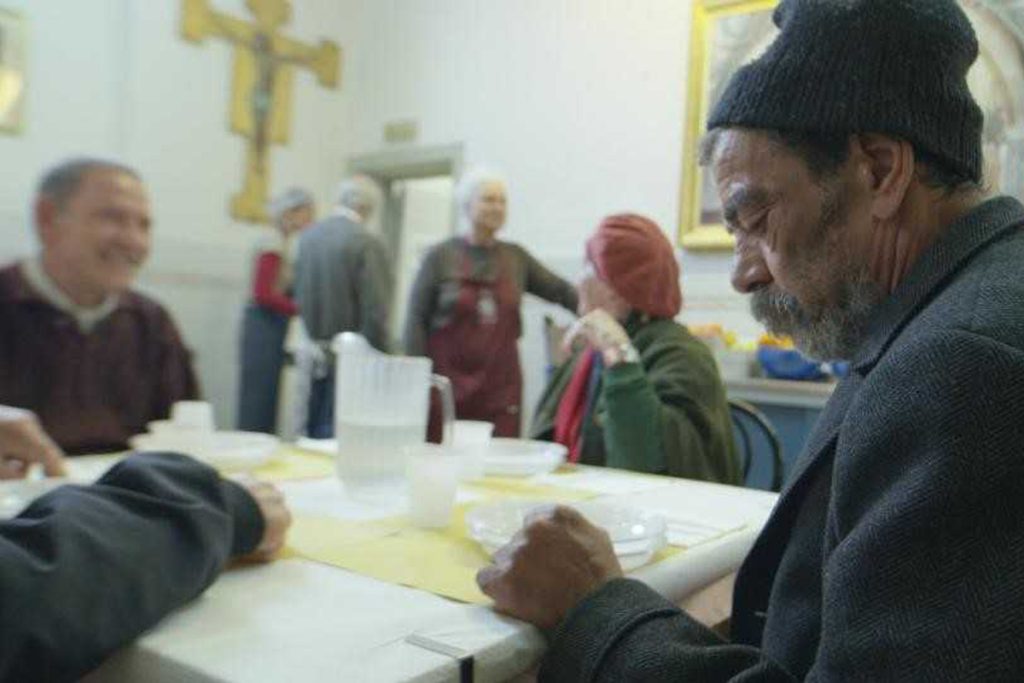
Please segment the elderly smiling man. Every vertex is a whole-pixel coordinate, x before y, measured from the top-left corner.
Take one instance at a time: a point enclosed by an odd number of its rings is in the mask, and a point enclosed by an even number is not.
[[[752,296],[752,310],[772,331],[790,333],[812,355],[851,359],[853,373],[836,388],[771,517],[739,573],[734,596],[731,640],[725,642],[644,586],[623,577],[605,535],[565,508],[536,521],[477,578],[498,609],[547,629],[552,643],[539,675],[545,681],[1021,680],[1024,668],[1024,206],[1009,197],[986,199],[980,187],[982,118],[964,79],[979,50],[967,18],[952,0],[784,0],[774,15],[782,33],[763,56],[737,72],[710,116],[706,155],[737,242],[733,285]]]
[[[129,289],[150,251],[150,204],[142,181],[134,170],[113,162],[87,158],[69,160],[48,171],[41,180],[35,203],[35,220],[42,249],[40,256],[0,269],[0,403],[35,411],[48,434],[69,454],[125,449],[129,435],[145,431],[147,422],[167,416],[174,401],[196,397],[198,391],[189,356],[171,318],[157,302]]]

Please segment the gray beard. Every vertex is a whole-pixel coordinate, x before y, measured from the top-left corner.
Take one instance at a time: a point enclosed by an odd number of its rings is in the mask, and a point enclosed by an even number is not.
[[[823,360],[847,360],[852,359],[864,339],[872,311],[886,297],[880,287],[869,280],[864,273],[846,279],[839,284],[837,304],[810,311],[801,305],[796,298],[772,286],[755,291],[751,296],[750,306],[753,316],[775,335],[790,335],[801,352],[813,358]]]

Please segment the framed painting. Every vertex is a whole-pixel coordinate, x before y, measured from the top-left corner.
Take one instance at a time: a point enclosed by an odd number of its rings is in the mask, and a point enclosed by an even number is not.
[[[770,18],[778,0],[694,0],[690,48],[683,153],[679,235],[680,245],[689,250],[732,250],[733,240],[724,229],[720,203],[713,184],[698,162],[698,150],[710,106],[717,101],[730,77],[739,67],[759,56],[770,44],[778,32]]]
[[[27,72],[26,62],[27,40],[25,21],[22,15],[10,10],[0,9],[0,132],[11,134],[20,133],[23,127],[25,95]]]
[[[778,34],[770,16],[778,0],[695,0],[689,62],[680,202],[679,242],[685,249],[721,251],[732,249],[734,242],[724,229],[720,204],[713,183],[698,163],[699,145],[710,106],[717,100],[731,75],[741,66],[759,56]],[[968,83],[985,116],[983,142],[985,183],[990,192],[1011,195],[1024,200],[1024,0],[962,0],[961,4],[977,33],[980,49],[979,57],[968,75]]]
[[[984,115],[985,122],[982,135],[985,185],[992,194],[1008,194],[1024,201],[1024,0],[962,0],[962,5],[976,32],[980,49],[979,57],[968,74],[968,84]]]

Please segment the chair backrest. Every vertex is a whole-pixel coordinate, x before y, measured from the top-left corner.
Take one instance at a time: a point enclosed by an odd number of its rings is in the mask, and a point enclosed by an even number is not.
[[[565,362],[571,354],[563,348],[562,343],[564,336],[570,325],[559,325],[550,315],[545,314],[543,318],[544,332],[544,343],[546,367],[546,376],[550,377],[553,370]]]
[[[778,492],[782,487],[783,471],[782,448],[778,434],[768,418],[752,404],[739,399],[729,398],[728,402],[740,455],[744,484],[748,481],[755,456],[766,454],[769,459],[771,476],[770,481],[770,490]]]

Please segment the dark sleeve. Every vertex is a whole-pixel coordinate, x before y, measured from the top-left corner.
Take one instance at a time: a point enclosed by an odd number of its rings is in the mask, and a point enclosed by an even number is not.
[[[412,356],[426,356],[430,322],[432,318],[436,303],[440,275],[438,263],[441,250],[437,246],[428,252],[423,259],[410,291],[403,337],[403,346],[405,354]]]
[[[361,334],[377,349],[386,351],[390,348],[389,329],[390,311],[392,302],[393,284],[390,261],[383,242],[370,236],[367,242],[361,267],[358,293],[360,305]]]
[[[569,359],[553,369],[536,407],[529,433],[531,438],[546,441],[553,441],[555,433],[555,422],[562,399],[574,373],[576,365],[579,361],[581,353],[576,351]]]
[[[600,682],[605,683],[677,683],[681,681],[720,682],[731,680],[740,672],[761,674],[744,680],[771,681],[794,681],[782,671],[761,660],[759,652],[754,648],[729,644],[642,583],[629,579],[618,579],[610,582],[587,598],[571,612],[565,622],[552,634],[550,647],[539,670],[538,681],[544,683]]]
[[[159,309],[158,337],[162,350],[159,367],[154,369],[159,378],[153,419],[165,419],[170,413],[171,406],[177,401],[198,399],[200,395],[200,387],[193,368],[191,353],[185,345],[175,324],[165,310]]]
[[[891,354],[868,376],[839,433],[825,557],[820,578],[822,594],[820,642],[806,679],[816,681],[1015,680],[1024,659],[1019,617],[1024,611],[1024,542],[1020,533],[1024,512],[1024,460],[1019,456],[1024,437],[1024,352],[970,332],[952,332],[918,342]],[[578,605],[555,635],[540,676],[546,681],[723,681],[774,681],[792,678],[781,667],[750,647],[722,642],[642,586],[614,581]],[[788,607],[769,603],[766,631],[772,631],[772,612]]]
[[[257,260],[254,276],[253,287],[253,298],[258,305],[286,316],[293,316],[297,311],[297,307],[294,301],[278,289],[278,283],[282,262],[281,254],[269,251],[260,254]]]
[[[524,249],[520,248],[518,250],[523,261],[525,270],[525,291],[552,303],[560,305],[575,314],[577,311],[578,297],[576,289],[573,285],[548,269]]]
[[[254,500],[241,487],[218,476],[214,470],[182,455],[156,454],[134,455],[118,464],[92,486],[65,486],[37,500],[16,518],[0,523],[0,681],[74,681],[101,663],[114,650],[125,645],[158,622],[165,614],[195,598],[216,578],[230,556],[252,552],[263,535],[263,518]]]
[[[641,363],[624,363],[607,370],[602,390],[605,401],[604,434],[608,466],[631,470],[731,484],[739,483],[739,467],[735,459],[733,438],[724,391],[713,357],[699,341],[671,334],[652,344],[641,353]]]

